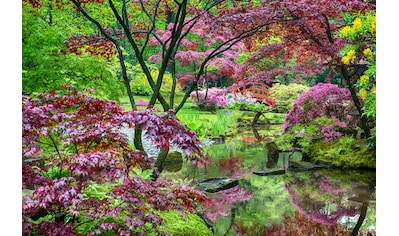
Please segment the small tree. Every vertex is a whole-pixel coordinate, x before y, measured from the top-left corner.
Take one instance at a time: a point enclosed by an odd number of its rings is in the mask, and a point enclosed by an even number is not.
[[[23,153],[22,157],[24,198],[23,199],[23,234],[80,235],[92,235],[112,231],[122,235],[141,234],[147,230],[163,234],[162,229],[157,227],[162,224],[161,216],[163,211],[170,210],[186,211],[195,213],[196,204],[205,201],[205,195],[183,182],[178,183],[161,179],[151,180],[151,175],[158,175],[154,162],[130,146],[127,135],[122,132],[122,128],[140,125],[147,133],[150,140],[159,148],[176,144],[185,153],[188,160],[200,163],[202,154],[198,139],[194,133],[179,124],[173,114],[154,114],[150,110],[125,112],[116,102],[106,101],[92,97],[68,88],[65,92],[51,91],[42,93],[34,97],[23,97],[22,107],[23,115]]]
[[[291,108],[288,114],[286,115],[282,129],[282,134],[290,137],[289,140],[294,146],[299,138],[299,143],[302,147],[307,148],[313,140],[322,139],[327,142],[335,140],[341,137],[343,133],[352,133],[356,130],[360,116],[356,116],[356,108],[352,100],[349,90],[345,88],[339,88],[337,85],[320,83],[300,95]]]
[[[114,2],[113,0],[103,1],[88,1],[70,0],[82,15],[97,27],[101,36],[105,41],[114,45],[121,65],[123,79],[132,107],[135,108],[135,101],[129,85],[129,80],[126,73],[125,56],[119,36],[128,40],[128,46],[132,49],[136,59],[140,65],[153,91],[148,107],[152,107],[158,100],[165,111],[176,113],[183,107],[191,92],[195,90],[201,78],[206,71],[206,67],[211,60],[228,51],[243,39],[249,37],[270,23],[266,17],[257,20],[249,28],[247,22],[239,21],[242,19],[241,12],[228,12],[224,7],[232,8],[227,1],[207,1],[191,2],[187,0],[177,1],[163,0],[155,1],[147,0]],[[220,39],[204,56],[196,70],[194,79],[178,106],[174,106],[174,93],[177,86],[172,86],[169,102],[160,92],[164,76],[171,63],[173,64],[181,45],[185,43],[184,39],[197,26],[208,26],[203,34],[211,38],[216,37]],[[152,37],[161,45],[161,57],[158,78],[153,78],[147,65],[145,56],[152,50],[150,46]],[[96,17],[94,13],[90,8],[99,4],[105,5],[110,8],[117,25],[111,25],[101,21],[101,17]],[[141,138],[142,131],[139,124],[135,130],[134,144],[137,149],[143,150]],[[168,152],[168,148],[161,150],[158,156],[159,166],[164,160]],[[232,19],[246,26],[235,29],[234,25],[226,24],[226,19]],[[160,27],[165,26],[165,21],[168,26],[168,32],[161,31]],[[112,27],[121,29],[121,33],[112,31]],[[226,38],[220,36],[230,33]]]

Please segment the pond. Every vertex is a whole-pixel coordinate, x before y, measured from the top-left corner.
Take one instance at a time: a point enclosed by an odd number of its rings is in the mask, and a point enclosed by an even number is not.
[[[192,180],[194,183],[211,178],[227,177],[238,180],[238,185],[229,189],[214,193],[207,193],[210,199],[206,204],[204,211],[206,215],[212,222],[215,235],[350,235],[353,229],[361,226],[359,235],[366,235],[365,231],[375,236],[376,226],[376,213],[375,194],[376,172],[372,171],[325,169],[315,171],[287,172],[273,175],[263,176],[256,175],[252,172],[280,169],[284,169],[288,159],[301,161],[301,153],[280,152],[275,159],[268,157],[268,151],[267,144],[273,139],[263,138],[263,142],[251,137],[250,133],[243,133],[233,138],[226,138],[225,142],[206,146],[205,150],[209,156],[209,164],[204,168],[196,167],[185,161],[181,170],[174,173],[169,173],[165,171],[164,175],[171,175]]]

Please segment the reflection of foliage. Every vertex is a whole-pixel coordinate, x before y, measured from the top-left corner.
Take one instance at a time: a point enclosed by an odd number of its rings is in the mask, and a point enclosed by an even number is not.
[[[234,173],[238,168],[238,170],[242,168],[244,160],[244,158],[238,157],[234,158],[224,159],[219,159],[217,168],[225,172],[227,177],[234,177]]]
[[[214,194],[210,194],[209,197],[210,200],[206,202],[205,207],[205,211],[208,218],[213,221],[217,221],[219,215],[226,216],[230,215],[231,208],[232,208],[234,203],[238,202],[247,201],[253,197],[253,192],[246,190],[239,185],[237,186]]]
[[[270,176],[266,177],[253,175],[248,180],[242,181],[242,185],[254,192],[254,196],[249,202],[244,205],[237,206],[237,219],[247,221],[246,225],[252,224],[259,225],[269,225],[273,222],[281,224],[283,215],[292,215],[295,208],[291,204],[287,193],[284,188],[284,184],[282,176]]]
[[[251,232],[250,235],[272,235],[276,236],[289,235],[311,235],[315,236],[334,235],[347,236],[351,235],[352,231],[348,228],[344,226],[338,224],[332,225],[324,225],[316,222],[310,219],[296,211],[294,217],[284,216],[283,224],[274,224],[270,227],[258,225],[245,225],[245,222],[238,222],[236,221],[233,227],[237,235],[248,235],[248,232]],[[377,235],[375,231],[368,232],[362,231],[357,235],[365,235],[370,236]]]
[[[308,235],[310,232],[313,235],[350,235],[350,231],[346,228],[342,226],[338,225],[324,225],[310,219],[296,211],[293,218],[285,216],[284,219],[284,223],[283,227],[274,225],[267,230],[271,232],[289,233],[292,235]]]
[[[195,173],[197,179],[226,176],[231,176],[229,171],[237,176],[242,172],[240,184],[243,188],[252,191],[253,197],[247,201],[241,202],[236,202],[229,206],[230,214],[226,216],[219,216],[214,225],[215,235],[248,235],[266,235],[264,232],[272,232],[268,235],[285,235],[272,233],[280,231],[274,231],[269,227],[280,227],[281,232],[291,235],[283,227],[293,227],[297,221],[292,218],[296,209],[290,201],[290,197],[284,187],[284,182],[288,182],[296,192],[315,197],[311,200],[322,204],[321,209],[333,211],[341,207],[332,203],[337,202],[346,206],[352,206],[353,201],[348,199],[358,195],[360,189],[367,191],[375,182],[375,172],[371,171],[367,173],[355,171],[345,172],[343,176],[341,170],[331,171],[319,171],[314,174],[310,172],[306,173],[288,173],[283,176],[258,176],[251,174],[247,176],[246,173],[252,173],[251,169],[256,165],[257,170],[263,161],[266,166],[267,152],[263,143],[248,144],[241,142],[239,135],[232,143],[228,138],[226,143],[205,147],[206,152],[211,158],[211,165]],[[303,214],[299,216],[304,223],[308,222],[314,226],[327,230],[336,230],[341,227],[335,225],[322,225],[310,219],[305,221]],[[367,216],[361,229],[365,230],[370,226],[375,226],[375,221],[372,215]],[[303,157],[299,152],[295,152],[290,159],[299,160]],[[280,153],[279,161],[277,167],[282,165],[283,154],[287,157],[291,153]],[[375,206],[369,205],[369,213],[375,211]],[[306,225],[298,225],[304,232],[308,229]],[[371,201],[376,198],[372,193]],[[320,235],[315,230],[313,235]]]
[[[365,198],[366,202],[371,197],[369,193],[364,192],[364,190],[368,191],[369,185],[361,182],[356,185],[341,185],[341,181],[337,180],[337,176],[333,175],[339,172],[313,172],[302,172],[304,173],[287,174],[285,186],[290,196],[292,202],[301,213],[319,223],[332,225],[337,223],[338,220],[343,216],[354,216],[359,213],[359,204],[354,204],[354,202],[347,200],[352,197]]]

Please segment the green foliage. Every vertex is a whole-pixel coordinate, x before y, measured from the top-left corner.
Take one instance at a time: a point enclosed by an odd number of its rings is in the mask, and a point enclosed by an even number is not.
[[[375,126],[376,114],[376,13],[375,10],[362,13],[344,15],[348,25],[342,28],[339,35],[350,42],[341,50],[342,58],[342,62],[347,65],[353,63],[358,64],[367,64],[367,68],[357,81],[356,86],[359,90],[359,96],[363,99],[364,103],[362,108],[363,116],[366,116],[369,121],[369,125],[371,125],[371,136],[368,141],[370,146],[375,148],[376,142],[376,130]]]
[[[85,198],[89,199],[92,198],[98,200],[102,200],[107,197],[107,194],[110,193],[114,185],[110,183],[104,183],[100,184],[93,181],[92,181],[89,186],[82,190],[82,192]]]
[[[138,168],[132,168],[131,167],[132,171],[131,175],[135,175],[140,177],[146,180],[150,180],[152,176],[153,171],[150,169],[143,170]]]
[[[283,150],[287,150],[292,147],[302,147],[303,151],[308,152],[314,141],[319,140],[323,138],[322,134],[320,132],[322,126],[328,126],[334,124],[335,120],[329,118],[322,116],[310,121],[306,125],[299,123],[293,126],[289,132],[276,139],[281,144],[280,148]]]
[[[356,140],[351,137],[345,136],[339,140],[332,142],[326,143],[319,141],[313,143],[309,150],[309,153],[311,157],[315,162],[320,161],[326,163],[330,163],[335,166],[347,168],[376,168],[376,154],[375,150],[370,150],[369,146],[362,140]]]
[[[140,64],[133,66],[126,62],[128,70],[128,76],[130,80],[130,84],[133,95],[139,95],[148,96],[153,94],[153,91],[142,69],[141,68]],[[164,75],[162,82],[161,93],[164,97],[169,98],[171,94],[173,82],[174,79],[170,73],[166,72]],[[156,83],[159,73],[159,71],[155,64],[148,64],[152,78],[153,78],[155,83]],[[180,102],[184,95],[181,91],[179,83],[175,85],[177,86],[174,96],[176,102]]]
[[[121,95],[123,87],[123,83],[118,79],[117,72],[120,68],[118,60],[114,57],[108,60],[100,56],[66,54],[65,41],[78,31],[84,34],[93,34],[95,32],[85,20],[77,16],[77,12],[71,5],[67,5],[60,9],[57,9],[54,1],[43,1],[43,6],[38,9],[33,8],[30,4],[25,4],[22,10],[22,88],[23,94],[39,93],[45,90],[58,89],[61,84],[72,84],[79,89],[90,87],[97,89],[95,96],[116,100]]]
[[[257,103],[238,102],[236,102],[227,107],[227,108],[232,110],[249,111],[260,112],[267,111],[265,110],[269,107],[266,105],[261,103],[255,102]]]
[[[181,112],[177,115],[180,121],[184,124],[190,129],[194,131],[200,139],[202,139],[208,136],[216,137],[223,136],[236,131],[236,123],[235,119],[234,114],[222,109],[216,109],[216,115],[210,112],[204,111],[191,110],[188,112]]]
[[[130,86],[133,94],[138,95],[142,95],[146,96],[150,95],[154,92],[153,91],[146,77],[139,64],[135,66],[133,66],[128,63],[127,64],[128,72],[128,76],[130,80]],[[158,78],[154,76],[156,76],[158,71],[156,67],[154,66],[149,65],[149,67],[151,74],[154,78]]]
[[[189,113],[182,113],[182,112],[177,115],[181,123],[185,124],[189,129],[194,131],[200,139],[201,139],[205,137],[207,133],[207,129],[211,127],[207,126],[209,125],[209,120],[205,120],[200,118],[200,112],[198,111],[192,111]]]
[[[168,235],[173,236],[204,236],[208,235],[211,236],[212,234],[210,230],[202,219],[198,215],[190,213],[182,213],[178,211],[166,211],[159,214],[162,219],[163,219],[164,225],[159,227]]]
[[[216,137],[218,136],[225,135],[227,130],[227,121],[228,117],[225,113],[224,110],[218,109],[216,111],[216,115],[217,117],[215,122],[213,122],[212,127],[212,135]]]
[[[275,109],[280,113],[288,113],[296,99],[298,98],[300,94],[308,90],[309,88],[310,87],[300,84],[292,83],[288,85],[279,84],[275,84],[270,88],[270,92],[273,97],[275,101]]]
[[[45,178],[46,177],[53,179],[56,179],[64,177],[66,177],[70,176],[70,172],[66,169],[60,169],[60,168],[56,166],[56,167],[51,168],[47,171],[42,174]]]

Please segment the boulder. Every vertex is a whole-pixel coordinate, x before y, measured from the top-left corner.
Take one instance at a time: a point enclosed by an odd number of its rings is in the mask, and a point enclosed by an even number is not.
[[[182,168],[183,160],[182,153],[177,151],[173,151],[169,152],[163,164],[163,170],[165,170],[171,172],[176,172],[181,170]]]
[[[261,176],[276,175],[280,175],[285,174],[285,170],[283,169],[269,169],[271,170],[261,171],[254,171],[253,174]]]
[[[279,156],[279,151],[277,145],[273,142],[268,142],[270,143],[266,143],[266,147],[268,151],[268,160],[266,166],[266,167],[270,169],[271,168],[275,168],[278,162]]]
[[[288,165],[288,171],[296,172],[303,171],[320,170],[318,169],[328,168],[327,166],[321,165],[316,165],[309,162],[289,160]]]
[[[205,191],[211,193],[213,193],[232,188],[238,185],[238,181],[237,179],[225,178],[211,178],[206,180],[198,182],[197,185],[199,187]]]

